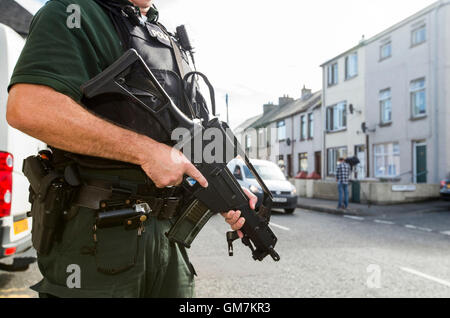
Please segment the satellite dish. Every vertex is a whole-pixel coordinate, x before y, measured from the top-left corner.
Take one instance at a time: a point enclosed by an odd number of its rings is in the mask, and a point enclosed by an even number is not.
[[[366,133],[368,129],[367,126],[366,122],[363,122],[361,126],[361,128],[364,134]]]
[[[291,144],[291,139],[289,138],[286,140],[287,146],[290,146]]]
[[[350,114],[354,114],[355,109],[354,108],[353,104],[350,104],[349,107]]]

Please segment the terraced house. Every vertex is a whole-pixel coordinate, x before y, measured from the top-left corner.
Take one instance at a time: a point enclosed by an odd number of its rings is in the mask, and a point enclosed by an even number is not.
[[[404,183],[437,183],[450,172],[450,97],[449,93],[450,85],[450,0],[439,1],[373,37],[365,42],[366,62],[366,115],[368,143],[370,151],[370,175],[379,178],[399,180]]]
[[[355,177],[359,179],[365,179],[368,175],[366,160],[367,152],[367,142],[366,137],[361,128],[365,118],[365,42],[361,41],[358,45],[330,60],[321,65],[323,74],[322,112],[324,115],[324,121],[323,126],[325,129],[323,143],[323,147],[325,155],[324,160],[324,167],[325,177],[334,179],[338,160],[341,157],[358,157],[361,163],[358,168]]]
[[[450,170],[450,99],[448,94],[450,75],[450,1],[441,0],[369,39],[363,40],[356,46],[323,64],[323,111],[325,115],[325,136],[324,140],[326,176],[334,179],[337,157],[358,157],[361,162],[355,177],[362,179],[368,177],[403,183],[438,183]]]
[[[322,91],[314,93],[304,88],[300,99],[293,100],[285,96],[279,100],[279,105],[268,104],[264,106],[264,113],[246,127],[246,145],[251,157],[270,160],[283,167],[287,176],[294,177],[299,171],[316,172],[324,179],[334,180],[338,157],[357,157],[360,162],[354,172],[354,178],[373,182],[378,181],[406,184],[437,184],[450,173],[450,56],[450,0],[441,0],[368,39],[363,39],[355,46],[322,64],[323,86]]]
[[[253,158],[268,160],[279,164],[284,170],[287,177],[294,177],[300,171],[321,173],[322,140],[321,95],[320,91],[312,93],[311,90],[304,87],[300,98],[296,100],[287,96],[280,97],[278,105],[270,104],[263,105],[264,111],[260,118],[257,120],[246,129],[247,140],[251,141],[251,145],[247,149],[249,155]]]

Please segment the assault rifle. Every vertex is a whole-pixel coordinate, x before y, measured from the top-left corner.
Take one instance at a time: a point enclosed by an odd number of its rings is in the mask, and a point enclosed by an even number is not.
[[[272,201],[272,195],[243,151],[236,138],[226,123],[222,122],[216,117],[211,118],[207,122],[196,119],[189,119],[174,103],[143,60],[134,49],[130,49],[120,58],[103,72],[86,83],[81,88],[85,98],[94,98],[104,95],[120,95],[132,103],[142,108],[153,116],[170,136],[175,128],[184,128],[187,133],[182,137],[181,149],[195,148],[194,144],[202,139],[201,152],[206,145],[201,136],[210,128],[219,133],[223,151],[220,162],[206,163],[202,156],[195,158],[195,150],[189,159],[204,176],[208,182],[208,188],[203,188],[193,179],[186,177],[182,185],[186,190],[192,199],[189,204],[170,230],[166,235],[172,242],[176,242],[189,248],[200,231],[212,216],[219,213],[232,210],[240,210],[246,221],[242,229],[244,236],[242,242],[251,249],[254,260],[262,261],[268,254],[276,261],[281,260],[275,249],[277,238],[269,226]],[[249,200],[242,188],[226,165],[238,155],[242,157],[260,185],[264,193],[263,201],[257,212],[250,209]],[[215,117],[214,90],[204,75],[198,72],[187,73],[184,80],[192,76],[202,76],[209,87],[212,104],[212,111]],[[227,237],[230,257],[233,253],[232,242],[239,238],[236,232],[228,232]]]

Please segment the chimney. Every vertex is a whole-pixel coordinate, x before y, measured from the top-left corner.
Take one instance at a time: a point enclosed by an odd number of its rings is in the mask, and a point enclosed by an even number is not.
[[[311,89],[307,89],[305,85],[304,85],[301,92],[301,99],[304,100],[308,98],[312,95],[312,91]]]
[[[283,95],[285,96],[279,98],[279,107],[282,107],[294,101],[295,100],[287,95]]]
[[[270,103],[264,104],[263,107],[263,111],[264,115],[270,112],[276,108],[277,106],[278,105],[274,105],[271,101]]]

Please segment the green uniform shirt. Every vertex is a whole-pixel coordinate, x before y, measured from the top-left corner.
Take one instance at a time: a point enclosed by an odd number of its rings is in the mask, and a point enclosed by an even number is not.
[[[32,288],[43,296],[50,295],[60,297],[192,297],[194,288],[194,270],[189,261],[185,248],[169,242],[165,235],[171,226],[171,222],[150,218],[145,225],[146,231],[139,236],[137,231],[125,231],[122,226],[98,231],[98,243],[94,252],[93,225],[95,221],[95,211],[80,207],[78,214],[65,224],[65,228],[61,242],[55,243],[51,253],[45,256],[38,255],[38,264],[44,279]],[[80,86],[100,73],[123,54],[123,49],[113,25],[105,11],[93,0],[51,0],[37,13],[32,22],[29,36],[15,69],[9,88],[14,84],[23,83],[47,85],[79,102],[81,98]],[[143,180],[142,171],[114,171],[114,179],[123,180],[127,184]],[[71,28],[67,27],[67,21],[73,13],[69,6],[75,4],[81,7],[81,28]],[[74,264],[80,268],[80,287],[69,287],[71,269]],[[107,275],[99,271],[99,268],[122,268],[130,264],[134,264],[131,268],[117,275]],[[153,22],[157,16],[157,10],[150,10],[146,17]],[[86,174],[95,175],[95,171]]]
[[[48,86],[63,94],[68,95],[79,103],[81,96],[80,86],[103,71],[123,54],[123,49],[118,35],[110,19],[104,10],[93,0],[51,0],[37,13],[31,24],[29,36],[15,69],[8,89],[13,85],[19,83],[38,84]],[[80,19],[80,28],[70,28],[74,15],[73,5],[78,5],[81,10]],[[149,19],[156,19],[158,13],[151,9],[147,15]],[[127,3],[127,0],[116,0]]]

